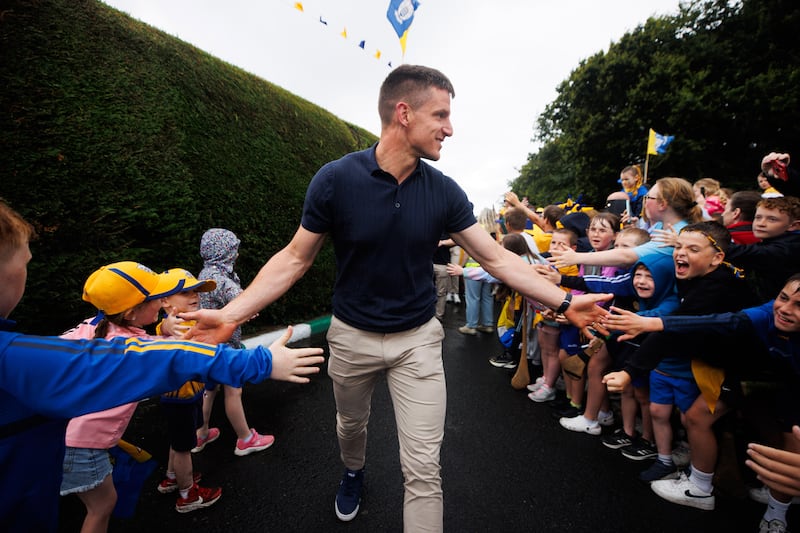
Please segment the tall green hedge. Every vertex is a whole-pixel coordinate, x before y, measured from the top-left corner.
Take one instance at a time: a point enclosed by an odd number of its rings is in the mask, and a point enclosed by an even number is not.
[[[135,260],[157,269],[181,266],[197,272],[202,265],[198,252],[200,235],[209,227],[226,227],[243,240],[237,270],[244,281],[251,280],[265,260],[289,241],[299,222],[304,194],[310,178],[323,163],[374,143],[377,137],[278,87],[94,0],[20,0],[4,1],[0,26],[0,74],[4,83],[0,96],[0,195],[34,225],[40,237],[33,244],[27,294],[13,315],[26,331],[50,334],[62,331],[94,311],[80,297],[84,279],[100,265],[119,260]],[[262,312],[249,328],[290,323],[328,312],[334,272],[333,252],[327,245],[308,274],[285,296]]]

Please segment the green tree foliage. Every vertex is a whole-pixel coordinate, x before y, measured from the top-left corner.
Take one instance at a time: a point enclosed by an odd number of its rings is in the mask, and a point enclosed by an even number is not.
[[[18,0],[4,3],[0,20],[0,74],[4,84],[0,97],[0,195],[36,227],[39,239],[33,243],[28,292],[14,315],[28,332],[58,333],[89,315],[93,308],[79,299],[84,281],[100,265],[119,260],[136,260],[158,270],[179,266],[198,272],[202,265],[198,252],[201,234],[209,227],[225,227],[243,239],[237,269],[243,280],[250,281],[267,258],[287,243],[298,226],[306,185],[321,164],[374,143],[375,135],[342,121],[311,103],[93,0]],[[251,327],[286,324],[328,312],[335,267],[332,251],[327,246],[305,278],[286,296],[266,309]]]
[[[537,120],[535,141],[542,143],[540,150],[530,156],[510,188],[540,204],[564,201],[566,195],[582,193],[597,205],[610,192],[618,189],[619,171],[627,164],[644,163],[648,129],[676,136],[666,155],[649,157],[649,182],[664,176],[680,176],[692,181],[710,176],[735,189],[754,189],[761,158],[770,151],[796,151],[800,145],[800,93],[797,89],[800,78],[800,5],[790,0],[746,0],[739,3],[717,0],[682,4],[677,15],[649,19],[608,48],[583,61],[558,88],[558,95]]]

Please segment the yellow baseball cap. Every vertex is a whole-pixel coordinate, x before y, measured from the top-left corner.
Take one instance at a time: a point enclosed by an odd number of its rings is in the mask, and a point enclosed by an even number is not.
[[[89,302],[105,315],[113,315],[121,313],[130,309],[141,303],[169,295],[179,291],[169,280],[162,279],[158,274],[142,264],[130,261],[123,261],[104,266],[92,273],[84,284],[82,300]]]
[[[186,292],[193,290],[199,292],[208,292],[216,289],[216,282],[213,280],[199,280],[190,272],[184,269],[178,268],[172,268],[160,274],[159,277],[162,284],[167,287],[171,287],[170,294]]]

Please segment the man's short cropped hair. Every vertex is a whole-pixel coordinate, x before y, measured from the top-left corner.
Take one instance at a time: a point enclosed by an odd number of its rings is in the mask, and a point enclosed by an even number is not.
[[[408,103],[412,108],[421,106],[427,96],[427,90],[431,88],[447,90],[451,97],[455,97],[453,85],[445,75],[436,69],[419,65],[401,65],[394,69],[387,77],[382,84],[379,95],[379,115],[384,126],[391,123],[396,104],[401,101]]]

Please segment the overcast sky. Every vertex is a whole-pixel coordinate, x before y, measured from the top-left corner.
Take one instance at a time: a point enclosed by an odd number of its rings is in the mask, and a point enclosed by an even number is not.
[[[452,104],[453,136],[445,141],[440,160],[432,164],[458,181],[474,203],[476,213],[484,207],[497,206],[507,186],[537,147],[532,141],[536,118],[556,96],[556,88],[582,60],[600,51],[651,16],[676,13],[679,0],[421,0],[409,32],[404,58],[396,35],[386,17],[389,0],[303,0],[304,12],[295,9],[293,0],[104,0],[107,4],[310,101],[341,118],[379,135],[377,96],[380,84],[393,66],[404,63],[429,65],[444,72],[454,84],[456,96]]]

